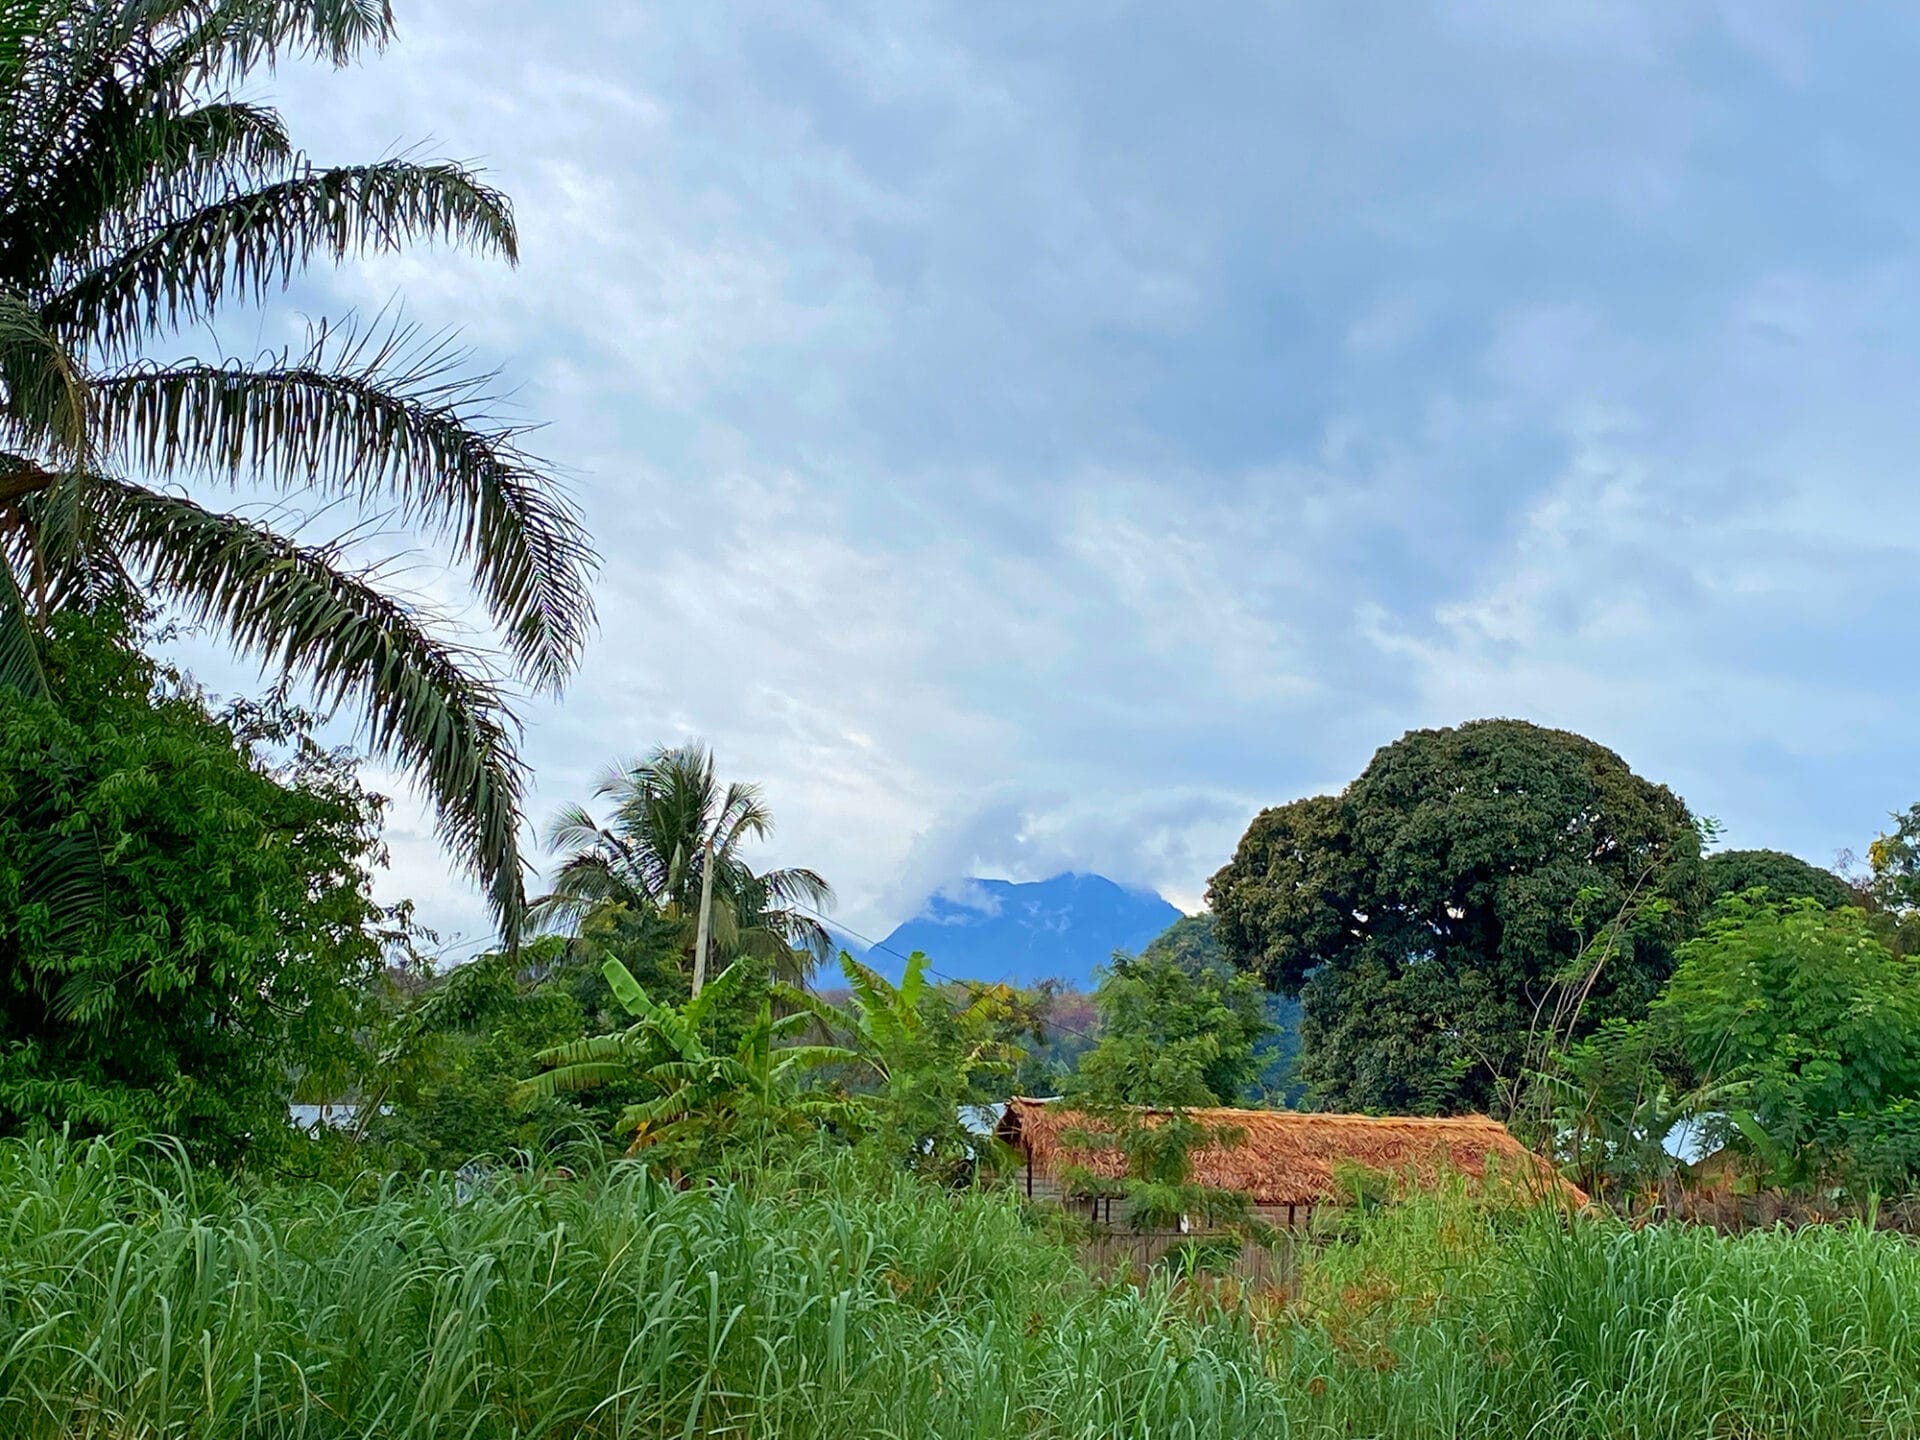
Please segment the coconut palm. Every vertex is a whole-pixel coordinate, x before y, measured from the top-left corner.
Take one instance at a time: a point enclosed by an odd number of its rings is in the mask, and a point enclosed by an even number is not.
[[[642,761],[614,769],[596,786],[595,797],[611,804],[605,824],[578,804],[564,809],[549,829],[548,846],[563,855],[551,893],[537,903],[536,914],[575,929],[591,918],[614,911],[659,914],[678,923],[681,950],[692,953],[707,853],[714,857],[711,934],[716,954],[724,959],[745,955],[768,959],[789,979],[801,979],[831,949],[831,938],[816,914],[832,903],[833,890],[821,876],[808,869],[786,868],[757,873],[743,859],[743,846],[772,832],[773,819],[758,785],[719,782],[712,755],[702,744],[659,748]]]
[[[386,0],[0,0],[0,684],[44,691],[36,638],[49,611],[126,593],[217,629],[331,705],[356,701],[371,745],[424,783],[446,842],[478,877],[510,939],[524,906],[517,836],[522,785],[503,668],[450,639],[381,585],[360,544],[312,542],[298,513],[278,526],[192,498],[180,487],[275,492],[372,515],[384,507],[434,538],[471,576],[516,676],[540,688],[556,688],[575,666],[591,622],[590,551],[574,514],[512,428],[488,419],[487,378],[464,375],[444,344],[419,344],[408,332],[320,326],[305,348],[248,359],[180,355],[181,335],[207,326],[227,302],[260,303],[314,263],[435,240],[515,260],[516,235],[507,200],[460,166],[401,159],[322,168],[295,148],[278,114],[241,96],[248,74],[285,57],[344,64],[392,34]]]

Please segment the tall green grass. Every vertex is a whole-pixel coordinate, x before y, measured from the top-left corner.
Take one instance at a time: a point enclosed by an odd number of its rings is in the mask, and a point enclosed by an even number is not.
[[[873,1184],[844,1167],[732,1189],[677,1190],[627,1166],[576,1180],[520,1179],[462,1203],[450,1183],[369,1185],[362,1193],[299,1186],[245,1195],[163,1172],[155,1184],[107,1149],[0,1145],[0,1436],[66,1437],[329,1437],[818,1436],[1458,1436],[1904,1435],[1920,1433],[1920,1257],[1901,1240],[1851,1229],[1718,1240],[1707,1233],[1503,1217],[1445,1197],[1372,1216],[1310,1258],[1292,1294],[1241,1296],[1229,1285],[1098,1286],[1012,1200]]]

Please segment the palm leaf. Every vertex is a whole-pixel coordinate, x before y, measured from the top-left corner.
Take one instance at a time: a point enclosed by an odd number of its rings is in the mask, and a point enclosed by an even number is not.
[[[0,549],[0,689],[10,689],[39,699],[50,695],[47,677],[41,661],[36,627],[6,554]]]
[[[239,195],[224,197],[160,224],[72,279],[42,307],[42,316],[55,333],[93,338],[110,353],[126,353],[158,331],[201,320],[231,293],[255,303],[292,280],[317,254],[339,260],[368,249],[397,250],[404,240],[442,240],[517,259],[517,244],[508,200],[458,165],[397,160],[321,170],[302,168],[282,181]]]
[[[298,545],[244,518],[207,511],[188,500],[101,478],[102,525],[133,562],[198,620],[218,623],[243,647],[277,662],[286,674],[307,680],[327,705],[357,694],[370,743],[407,767],[433,798],[440,837],[479,875],[509,948],[517,946],[525,904],[518,839],[523,768],[512,749],[504,697],[468,656],[427,633],[412,612],[340,567],[329,551]]]
[[[101,379],[96,387],[104,437],[132,461],[158,473],[194,468],[225,478],[252,476],[370,501],[390,492],[400,500],[402,517],[440,536],[470,569],[517,659],[543,684],[556,687],[574,667],[592,625],[591,551],[574,510],[559,497],[549,476],[517,446],[515,431],[485,425],[486,378],[455,373],[457,357],[439,349],[406,356],[404,331],[368,348],[350,336],[338,341],[323,330],[306,355],[249,367],[237,363],[144,365]]]
[[[51,452],[70,463],[83,465],[89,444],[90,390],[79,365],[45,326],[36,310],[17,293],[0,289],[0,387],[4,387],[4,431],[28,448]]]

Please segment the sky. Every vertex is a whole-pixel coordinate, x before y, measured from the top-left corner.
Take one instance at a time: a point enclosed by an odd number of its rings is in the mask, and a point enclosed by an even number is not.
[[[1919,13],[1896,7],[1461,0],[1447,4],[859,3],[683,4],[398,0],[399,43],[343,73],[290,65],[262,85],[320,163],[408,152],[475,163],[516,201],[522,265],[420,249],[310,276],[282,307],[222,332],[229,349],[282,342],[315,314],[387,314],[458,333],[571,484],[602,555],[599,634],[563,701],[524,704],[534,823],[588,791],[609,762],[698,736],[730,776],[761,781],[780,824],[762,858],[822,870],[849,929],[880,935],[943,882],[1085,870],[1156,889],[1191,910],[1257,809],[1342,785],[1405,729],[1510,715],[1589,734],[1723,824],[1728,844],[1787,848],[1824,865],[1920,796],[1914,652],[1920,633],[1920,354]],[[417,802],[400,803],[382,893],[411,895],[448,938],[484,939],[484,906],[438,852]]]

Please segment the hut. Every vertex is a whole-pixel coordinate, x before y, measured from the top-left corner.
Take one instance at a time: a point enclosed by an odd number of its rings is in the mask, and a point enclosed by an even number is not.
[[[1181,1113],[1227,1138],[1205,1145],[1191,1153],[1193,1179],[1208,1187],[1246,1195],[1256,1216],[1272,1225],[1304,1224],[1317,1206],[1343,1203],[1351,1198],[1336,1171],[1354,1165],[1430,1183],[1451,1172],[1479,1181],[1492,1172],[1517,1184],[1538,1184],[1565,1201],[1584,1206],[1588,1197],[1520,1143],[1498,1122],[1480,1115],[1447,1118],[1393,1117],[1196,1107]],[[1069,1167],[1112,1181],[1125,1176],[1125,1160],[1116,1147],[1087,1142],[1112,1126],[1060,1102],[1016,1098],[1008,1102],[995,1133],[1020,1157],[1019,1183],[1027,1197],[1074,1204],[1079,1198],[1065,1194],[1060,1177]],[[1111,1196],[1084,1199],[1094,1220],[1114,1219]],[[1149,1125],[1161,1111],[1139,1110]]]

